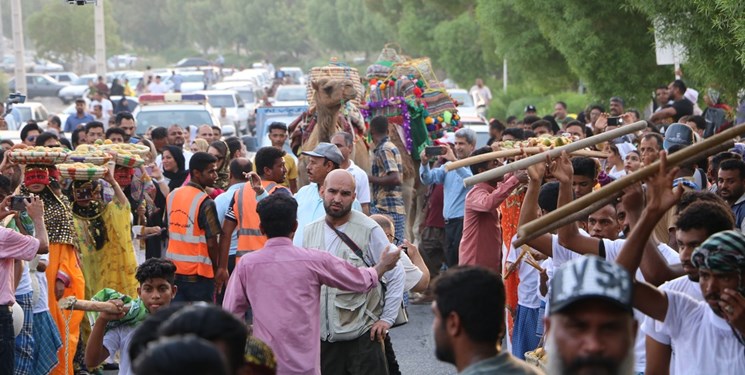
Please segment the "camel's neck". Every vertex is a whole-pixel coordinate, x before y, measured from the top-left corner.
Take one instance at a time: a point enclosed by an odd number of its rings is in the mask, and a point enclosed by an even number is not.
[[[331,137],[337,130],[337,118],[341,105],[332,107],[317,106],[317,121],[316,126],[319,130],[319,134],[318,142],[330,142]]]

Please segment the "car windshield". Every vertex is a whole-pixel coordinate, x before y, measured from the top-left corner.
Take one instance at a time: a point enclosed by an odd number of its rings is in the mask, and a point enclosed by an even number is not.
[[[191,125],[197,126],[204,124],[214,125],[210,113],[206,110],[157,110],[153,111],[139,112],[136,117],[137,129],[137,134],[145,134],[147,130],[150,126],[162,126],[167,127],[174,123],[183,127]]]
[[[232,95],[208,95],[208,100],[210,105],[215,108],[220,108],[222,107],[231,108],[236,106],[235,101]]]
[[[89,80],[94,80],[94,77],[88,77],[82,76],[84,77],[78,77],[74,82],[73,80],[72,85],[83,85],[87,86]]]
[[[451,97],[459,102],[463,102],[460,106],[467,107],[474,107],[474,105],[473,98],[466,92],[462,92],[458,91],[460,92],[451,92],[449,93]]]
[[[251,103],[255,102],[255,96],[253,90],[249,90],[241,91],[239,89],[238,93],[242,100],[246,103]]]
[[[306,90],[303,86],[295,88],[284,88],[280,87],[277,91],[276,98],[277,101],[302,101],[306,100]]]

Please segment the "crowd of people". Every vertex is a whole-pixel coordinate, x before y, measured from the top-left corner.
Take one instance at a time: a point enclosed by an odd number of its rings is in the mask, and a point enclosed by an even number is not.
[[[451,169],[452,162],[500,150],[509,144],[535,137],[561,136],[578,140],[639,121],[642,114],[625,110],[623,98],[611,98],[608,113],[598,104],[575,116],[568,113],[565,103],[557,101],[552,115],[538,118],[535,106],[528,106],[522,119],[491,120],[489,144],[478,145],[475,131],[466,127],[445,135],[415,156],[422,207],[406,212],[404,156],[389,136],[391,125],[385,116],[369,119],[371,169],[367,172],[352,162],[355,135],[342,132],[301,153],[309,182],[301,187],[297,158],[282,150],[289,134],[285,123],[269,125],[271,143],[250,158],[242,141],[205,124],[191,132],[177,124],[149,129],[142,139],[137,136],[135,119],[126,110],[115,113],[98,98],[98,112],[112,116],[106,123],[88,113],[82,100],[77,114],[44,130],[32,123],[21,129],[22,147],[3,140],[0,173],[0,374],[71,374],[116,369],[122,374],[400,374],[389,331],[409,320],[407,308],[414,304],[431,304],[436,357],[463,374],[611,373],[616,374],[739,374],[745,372],[745,149],[740,143],[731,150],[672,168],[666,157],[734,125],[711,122],[707,111],[722,108],[713,89],[706,93],[708,108],[697,115],[683,80],[658,88],[659,100],[646,129],[594,146],[605,158],[562,155],[469,187],[465,180],[521,159],[526,155],[489,160]],[[70,181],[52,163],[14,162],[9,153],[30,147],[65,148],[83,153],[99,144],[137,143],[146,150],[142,167],[110,164],[104,177]],[[657,162],[653,176],[626,189],[621,197],[580,219],[514,248],[517,228]],[[69,309],[58,302],[66,296],[92,304]],[[418,216],[417,227],[407,228],[410,216]],[[13,311],[14,306],[22,308],[22,326]]]

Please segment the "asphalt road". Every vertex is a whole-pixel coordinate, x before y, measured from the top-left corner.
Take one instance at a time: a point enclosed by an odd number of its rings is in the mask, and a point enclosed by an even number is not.
[[[435,346],[432,331],[432,324],[434,317],[430,305],[412,305],[408,307],[409,320],[407,324],[392,329],[390,333],[395,353],[403,375],[433,375],[456,374],[455,367],[437,360],[434,353]]]

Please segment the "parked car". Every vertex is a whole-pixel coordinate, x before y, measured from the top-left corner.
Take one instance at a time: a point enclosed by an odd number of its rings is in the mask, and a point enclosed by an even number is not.
[[[3,57],[2,64],[2,69],[6,72],[13,72],[15,68],[15,55],[7,55]],[[24,61],[25,71],[31,71],[34,67],[34,62],[32,58],[25,56]]]
[[[470,128],[476,132],[476,146],[477,148],[485,146],[490,137],[489,132],[489,126],[487,121],[483,117],[475,116],[461,116],[460,120],[460,124],[465,128]]]
[[[64,67],[60,64],[56,63],[43,59],[37,59],[33,67],[33,71],[37,73],[58,72],[64,71]]]
[[[224,136],[234,135],[236,130],[234,126],[230,125],[221,126],[218,119],[213,113],[212,109],[204,95],[196,94],[145,94],[140,97],[140,104],[133,113],[137,123],[136,134],[141,135],[145,134],[150,126],[168,126],[175,123],[183,127],[190,126],[198,126],[204,124],[220,126]]]
[[[478,113],[472,97],[465,89],[448,89],[447,91],[450,96],[457,101],[457,106],[458,114],[462,117],[479,117]]]
[[[248,109],[242,98],[236,90],[204,90],[195,92],[198,94],[202,94],[206,95],[215,115],[219,118],[221,108],[226,108],[226,116],[231,119],[237,130],[244,133],[248,132]]]
[[[309,105],[308,104],[306,93],[306,85],[282,85],[277,88],[274,98],[269,98],[272,106],[276,107]]]
[[[70,84],[76,80],[79,76],[76,74],[72,72],[50,72],[49,75],[50,76],[54,78],[61,83],[65,83]]]
[[[26,94],[28,98],[41,97],[56,97],[61,89],[68,86],[59,82],[50,76],[45,74],[27,73],[26,78],[27,92]],[[8,89],[12,92],[16,91],[15,78],[14,76],[8,83]]]
[[[84,97],[86,92],[89,88],[88,82],[92,80],[95,83],[97,79],[97,74],[86,74],[79,77],[69,85],[65,87],[59,91],[58,96],[62,101],[63,103],[68,104],[79,98]]]
[[[200,90],[204,90],[204,72],[200,71],[183,71],[181,72],[177,72],[177,74],[181,75],[183,79],[181,86],[181,93],[192,93]],[[165,84],[169,86],[169,91],[173,91],[173,83],[171,80],[172,76],[170,73],[166,76],[161,76]]]
[[[34,120],[41,127],[45,129],[47,124],[47,120],[49,115],[48,111],[42,103],[38,102],[24,102],[26,103],[13,104],[10,115],[15,119],[15,123],[18,125],[18,129],[8,129],[11,130],[19,130],[23,128],[29,120]]]
[[[281,67],[280,70],[282,72],[287,76],[291,76],[293,83],[300,84],[306,84],[305,77],[304,73],[302,69],[298,67]]]
[[[120,55],[116,55],[111,57],[107,60],[107,65],[109,69],[113,69],[132,68],[137,61],[138,57],[133,55],[127,54]]]

